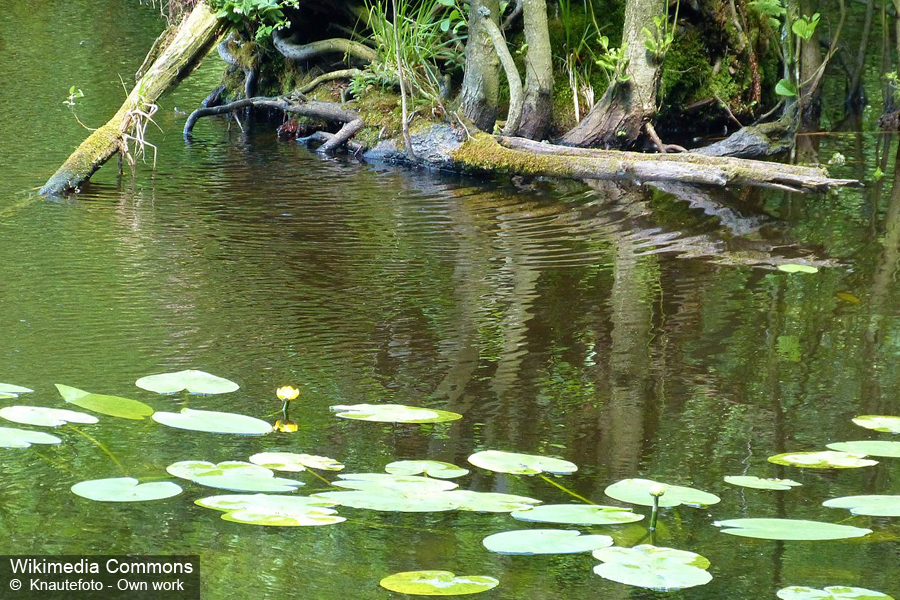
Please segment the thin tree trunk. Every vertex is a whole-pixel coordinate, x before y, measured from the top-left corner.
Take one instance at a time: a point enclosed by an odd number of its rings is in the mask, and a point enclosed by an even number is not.
[[[866,100],[864,91],[862,87],[862,77],[869,40],[874,9],[874,0],[868,0],[866,10],[864,23],[857,55],[855,67],[851,78],[846,103],[851,109],[860,110],[865,104]]]
[[[125,149],[126,135],[139,121],[138,111],[145,112],[157,101],[160,96],[189,74],[207,54],[222,33],[223,26],[205,2],[199,2],[183,20],[173,40],[161,53],[130,93],[118,112],[104,125],[92,133],[71,155],[43,187],[39,193],[46,195],[54,195],[77,189],[116,152]]]
[[[612,84],[601,99],[581,122],[561,138],[560,143],[575,146],[597,146],[605,148],[625,148],[631,146],[641,135],[645,124],[655,117],[657,109],[656,103],[660,77],[660,62],[645,46],[645,35],[642,30],[646,27],[652,28],[654,18],[664,15],[665,0],[627,0],[626,5],[622,44],[626,49],[627,64],[625,72],[628,77],[627,81],[618,81]]]
[[[499,12],[499,0],[471,0],[470,5],[470,16],[469,38],[466,47],[466,62],[461,94],[461,107],[464,115],[483,131],[492,131],[498,112],[499,84],[499,72],[500,64],[489,35],[483,26],[483,20],[477,17],[480,8],[485,6],[490,12],[490,18],[497,24]]]
[[[503,66],[508,84],[510,97],[508,113],[503,132],[507,135],[517,135],[522,115],[524,97],[521,79],[513,58],[510,53],[505,39],[501,30],[493,21],[490,14],[485,11],[488,9],[482,8],[478,18],[482,20],[482,25],[490,36],[495,50]]]
[[[552,56],[548,26],[546,0],[522,0],[525,40],[528,47],[526,55],[526,71],[523,112],[518,135],[535,140],[542,140],[546,135],[552,118],[553,86]]]
[[[817,28],[810,39],[802,43],[800,55],[800,124],[803,129],[809,131],[818,130],[819,119],[821,112],[821,89],[815,76],[822,67],[823,57]],[[801,12],[805,15],[812,15],[817,11],[819,3],[815,0],[800,0]]]

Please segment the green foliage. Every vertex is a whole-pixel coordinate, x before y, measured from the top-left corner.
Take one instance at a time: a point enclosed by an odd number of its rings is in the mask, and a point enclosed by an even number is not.
[[[814,33],[820,19],[820,13],[815,13],[812,17],[806,16],[801,16],[794,21],[791,28],[794,34],[808,42]]]
[[[775,91],[779,96],[790,97],[797,97],[798,93],[795,85],[786,78],[782,78],[776,85]]]
[[[298,6],[299,0],[211,0],[211,8],[216,11],[216,16],[229,22],[233,28],[246,32],[249,38],[259,41],[269,37],[275,30],[289,27],[290,23],[284,13],[284,9],[288,7],[294,8]]]
[[[81,89],[77,89],[74,85],[70,87],[67,99],[62,103],[70,107],[74,107],[76,100],[84,97],[84,93]]]
[[[351,92],[358,98],[369,85],[393,89],[399,84],[398,67],[403,69],[414,103],[417,97],[426,101],[434,101],[439,98],[442,81],[442,73],[462,69],[464,62],[464,43],[467,37],[467,26],[464,9],[451,0],[428,0],[418,3],[408,0],[397,0],[397,17],[393,19],[386,3],[376,2],[367,3],[372,41],[379,57],[351,82]],[[397,48],[399,44],[400,66],[397,59]]]
[[[648,27],[641,28],[644,36],[644,47],[658,60],[662,59],[671,46],[674,39],[674,31],[669,28],[667,16],[658,16],[653,18],[654,30],[651,31]]]

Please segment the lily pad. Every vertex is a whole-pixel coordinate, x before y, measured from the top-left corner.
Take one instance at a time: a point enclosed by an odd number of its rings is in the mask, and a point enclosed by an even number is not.
[[[97,418],[89,414],[69,410],[30,406],[11,406],[0,409],[0,417],[16,423],[38,426],[58,427],[68,423],[94,424],[98,422]]]
[[[256,454],[250,457],[250,462],[276,471],[301,472],[309,468],[313,469],[337,471],[343,469],[344,465],[333,459],[327,457],[305,454],[300,454],[285,452],[265,452]]]
[[[812,266],[800,264],[780,264],[777,268],[783,272],[792,273],[804,273],[813,274],[818,272],[818,268]]]
[[[165,412],[155,412],[152,417],[154,421],[174,428],[211,433],[246,435],[264,435],[272,432],[272,425],[257,418],[234,413],[200,410],[185,408],[179,413]]]
[[[775,464],[805,468],[824,469],[837,469],[858,468],[876,465],[878,461],[867,459],[863,455],[829,450],[828,451],[783,453],[769,457],[768,461]]]
[[[624,524],[643,520],[643,515],[636,514],[625,508],[599,505],[565,504],[540,505],[526,510],[518,510],[511,513],[512,517],[520,521],[581,525],[593,525]]]
[[[844,539],[864,536],[870,534],[872,530],[844,525],[813,521],[771,518],[745,518],[715,522],[714,525],[723,527],[722,532],[735,536],[763,539],[792,541],[805,540],[814,541]]]
[[[186,479],[205,486],[237,492],[292,492],[304,483],[294,480],[274,477],[274,473],[269,469],[256,465],[235,461],[226,461],[216,464],[204,461],[181,461],[168,466],[166,471],[174,476]]]
[[[533,475],[545,472],[559,474],[568,474],[577,471],[577,466],[573,463],[562,459],[526,454],[489,450],[478,452],[468,457],[468,461],[474,465],[489,470],[502,473]]]
[[[593,550],[593,556],[604,563],[594,567],[594,572],[604,578],[628,585],[663,591],[676,590],[703,585],[711,581],[712,577],[706,569],[711,565],[706,558],[692,552],[643,544],[630,548],[612,547]]]
[[[771,490],[788,490],[793,487],[803,485],[798,482],[788,479],[766,478],[761,478],[753,476],[725,476],[724,481],[730,484],[738,486],[756,489]]]
[[[895,416],[873,415],[863,415],[852,419],[854,423],[862,427],[873,430],[887,433],[900,434],[900,417]]]
[[[317,526],[340,523],[347,519],[337,515],[334,509],[328,507],[333,504],[317,499],[299,496],[277,496],[265,494],[255,494],[253,495],[223,495],[204,498],[195,501],[196,505],[224,512],[223,520],[252,525],[290,527],[305,526]]]
[[[17,398],[17,394],[7,393],[0,392],[0,399],[10,399]]]
[[[582,535],[578,531],[554,529],[534,529],[503,532],[488,536],[483,540],[483,544],[489,551],[501,554],[516,555],[563,554],[587,552],[613,545],[613,540],[610,536],[602,535]]]
[[[109,416],[135,420],[140,420],[153,414],[153,408],[141,402],[126,398],[92,393],[61,384],[55,384],[59,392],[66,402],[97,413]]]
[[[12,398],[16,397],[20,394],[33,392],[32,389],[12,384],[0,383],[0,397],[7,398]]]
[[[26,448],[34,444],[61,444],[61,438],[41,432],[30,431],[14,428],[0,427],[0,447],[7,448]]]
[[[393,462],[384,467],[387,473],[398,475],[414,475],[425,474],[431,477],[446,479],[454,478],[463,476],[469,473],[468,470],[457,466],[451,463],[428,460],[406,460]]]
[[[457,484],[449,481],[418,476],[408,476],[379,473],[351,473],[349,474],[340,474],[333,484],[338,487],[355,490],[392,491],[407,493],[425,493],[446,491],[458,488]]]
[[[447,411],[392,404],[358,404],[354,405],[337,405],[329,407],[331,411],[337,413],[336,416],[347,419],[380,422],[421,424],[428,423],[436,423],[452,421],[462,418],[461,414]]]
[[[441,493],[441,497],[448,499],[455,504],[458,510],[477,512],[500,513],[528,509],[542,501],[532,498],[510,494],[491,492],[482,492],[466,490],[454,490]]]
[[[387,512],[438,512],[456,510],[459,505],[442,493],[415,493],[407,494],[394,490],[378,489],[374,490],[364,490],[325,492],[312,494],[312,498],[328,501],[338,505],[354,508]]]
[[[839,586],[829,586],[822,589],[817,589],[800,586],[792,586],[780,589],[776,595],[783,600],[894,600],[891,596],[875,591],[862,588]]]
[[[858,455],[895,458],[900,458],[900,442],[873,440],[841,442],[828,444],[827,447],[832,450],[845,452]]]
[[[627,503],[653,507],[653,496],[651,492],[656,493],[663,492],[658,497],[660,507],[672,507],[682,505],[698,508],[703,508],[720,502],[720,498],[716,495],[685,486],[663,484],[652,480],[640,479],[626,479],[612,484],[605,489],[605,494],[610,497]]]
[[[213,395],[233,392],[239,389],[239,385],[229,380],[198,370],[185,370],[183,371],[153,375],[140,378],[135,383],[139,388],[162,394],[172,394],[185,390],[193,394]]]
[[[77,495],[94,501],[109,502],[137,502],[163,499],[175,496],[182,492],[182,487],[172,482],[150,482],[141,484],[137,479],[128,477],[91,480],[78,483],[71,487],[71,491]]]
[[[453,572],[445,571],[413,571],[394,574],[381,580],[380,585],[388,590],[404,594],[439,596],[468,595],[487,591],[499,585],[499,581],[493,577],[483,576],[456,576]]]
[[[858,495],[831,499],[824,502],[823,506],[834,508],[841,508],[848,509],[853,515],[862,515],[884,517],[900,517],[900,495]]]

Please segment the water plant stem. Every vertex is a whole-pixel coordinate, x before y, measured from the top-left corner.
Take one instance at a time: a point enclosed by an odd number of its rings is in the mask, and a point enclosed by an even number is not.
[[[653,495],[653,501],[649,527],[650,531],[655,531],[658,517],[659,503],[659,495]]]
[[[308,472],[325,483],[330,487],[328,488],[332,488],[336,487],[333,483],[312,469],[307,469],[307,473]]]
[[[93,443],[113,461],[121,472],[125,472],[124,466],[122,464],[114,454],[102,443],[91,435],[68,423],[66,426]]]
[[[567,488],[561,484],[551,479],[544,474],[540,474],[540,478],[570,495],[588,504],[595,505],[597,504],[590,500]]]

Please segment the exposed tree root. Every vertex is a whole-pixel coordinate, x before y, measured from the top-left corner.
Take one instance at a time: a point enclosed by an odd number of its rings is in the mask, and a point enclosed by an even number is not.
[[[233,34],[231,34],[217,46],[217,52],[225,63],[244,72],[245,78],[245,97],[249,98],[255,96],[259,68],[255,57],[251,64],[247,64],[237,58],[231,51],[229,45],[233,43],[237,44]]]
[[[312,142],[310,141],[322,142],[324,145],[334,139],[337,135],[323,131],[317,131],[310,135],[302,138],[297,138],[296,142]],[[358,156],[365,151],[365,146],[357,142],[350,140],[348,140],[344,143],[347,148],[354,156]]]
[[[320,147],[319,151],[326,154],[330,154],[353,137],[364,125],[362,120],[357,113],[343,108],[336,104],[316,101],[301,102],[297,103],[282,97],[254,97],[242,99],[222,106],[195,109],[188,118],[185,124],[183,132],[185,137],[190,138],[194,127],[198,119],[202,117],[231,113],[249,107],[274,109],[287,113],[322,119],[328,121],[344,123],[343,127]]]
[[[301,87],[296,91],[300,94],[306,94],[310,92],[323,82],[339,79],[350,79],[359,75],[363,72],[360,69],[352,68],[351,69],[337,70],[320,75]]]
[[[296,61],[303,61],[312,59],[325,54],[340,54],[360,60],[367,63],[376,60],[377,54],[375,50],[361,43],[344,38],[334,38],[301,44],[296,44],[290,41],[282,31],[276,31],[273,35],[273,40],[275,47],[285,58]]]

